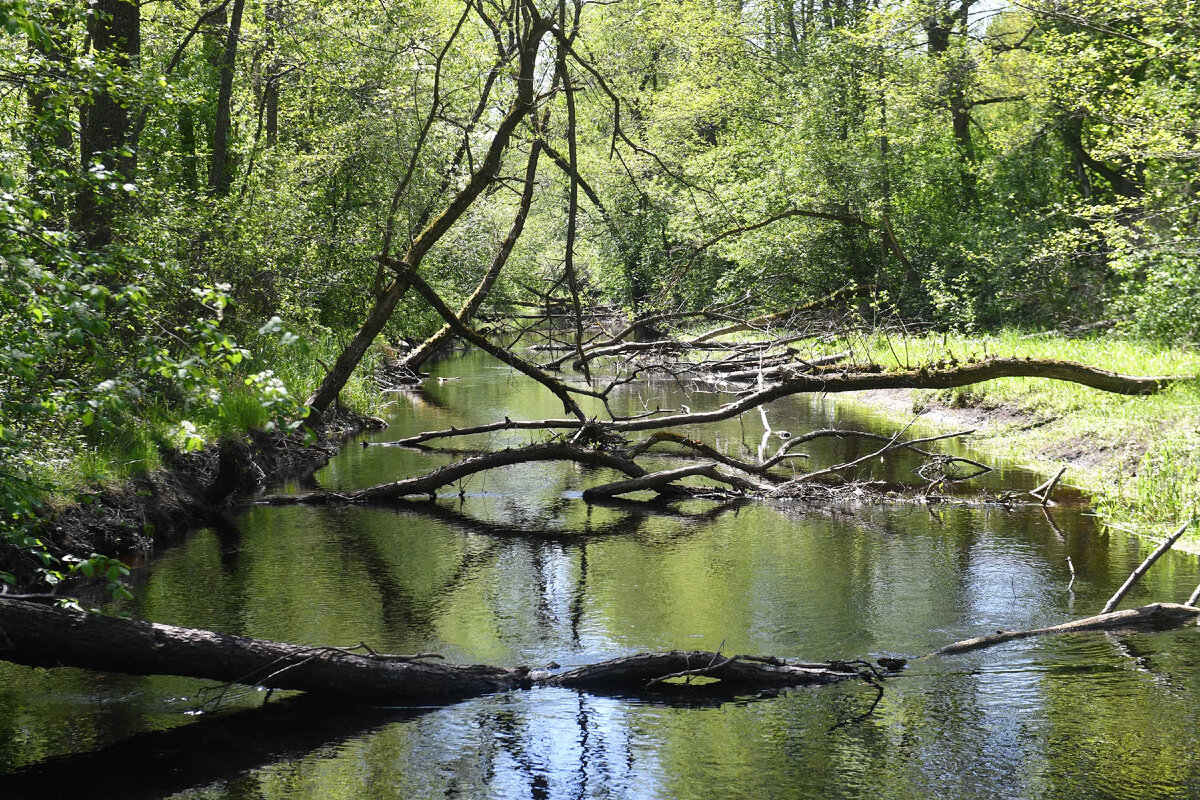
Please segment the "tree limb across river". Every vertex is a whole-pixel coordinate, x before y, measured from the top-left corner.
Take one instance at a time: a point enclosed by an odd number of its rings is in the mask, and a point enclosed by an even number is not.
[[[765,656],[729,655],[705,651],[677,651],[628,655],[570,669],[445,664],[436,654],[394,655],[376,653],[363,645],[351,648],[296,645],[55,608],[26,601],[0,598],[0,659],[38,667],[73,667],[138,675],[165,674],[272,688],[299,690],[326,697],[373,705],[451,702],[493,692],[547,686],[601,693],[662,689],[665,681],[689,682],[698,677],[720,684],[720,691],[746,692],[863,679],[873,682],[905,667],[902,659],[880,659],[881,670],[863,661],[841,660],[811,663]],[[1165,603],[1092,617],[1048,628],[998,634],[951,644],[930,655],[950,655],[1026,637],[1063,633],[1183,625],[1200,617],[1199,608]]]

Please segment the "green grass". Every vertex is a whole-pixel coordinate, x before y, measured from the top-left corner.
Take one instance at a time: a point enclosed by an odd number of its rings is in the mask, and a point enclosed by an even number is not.
[[[55,503],[68,500],[79,489],[93,491],[151,473],[163,466],[162,448],[184,449],[188,438],[179,427],[185,419],[195,427],[195,435],[207,445],[227,436],[239,436],[264,427],[272,416],[243,380],[247,375],[271,369],[287,388],[290,395],[302,402],[316,387],[326,372],[320,362],[331,363],[341,351],[341,344],[331,335],[312,335],[296,345],[280,346],[273,339],[248,343],[255,355],[243,370],[230,375],[223,388],[221,402],[215,406],[154,405],[142,406],[105,429],[90,429],[70,435],[47,436],[35,463],[28,465],[33,481],[51,487],[50,500]],[[372,348],[341,394],[341,405],[359,414],[377,413],[384,401],[371,380],[380,355]]]
[[[979,431],[978,448],[991,455],[1015,460],[1045,471],[1067,464],[1066,480],[1093,495],[1096,510],[1111,524],[1156,535],[1200,513],[1200,380],[1183,381],[1156,395],[1140,397],[1114,395],[1071,383],[1041,379],[1011,378],[946,391],[914,393],[914,407],[1004,409],[1015,414],[997,414],[998,422]],[[960,361],[995,356],[1065,359],[1126,374],[1200,376],[1200,352],[1140,340],[1108,335],[1076,339],[1011,330],[985,336],[931,335],[912,337],[876,337],[858,342],[855,360],[868,360],[889,368],[912,366],[950,358]],[[1200,542],[1200,534],[1192,534],[1193,543]]]

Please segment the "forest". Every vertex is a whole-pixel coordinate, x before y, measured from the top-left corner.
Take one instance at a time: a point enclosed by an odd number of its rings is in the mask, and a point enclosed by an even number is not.
[[[318,693],[333,680],[341,697],[464,698],[514,690],[604,692],[707,680],[755,689],[839,683],[876,688],[873,713],[914,651],[938,655],[983,634],[1020,636],[1194,622],[1197,596],[1172,604],[1195,564],[1180,555],[1134,614],[1113,609],[1166,545],[1093,617],[1150,537],[1173,531],[1194,553],[1200,490],[1200,11],[1190,0],[381,0],[0,0],[0,594],[4,661],[202,678]],[[722,535],[743,512],[775,532],[797,503],[833,515],[864,502],[878,509],[844,514],[966,514],[949,547],[966,573],[999,509],[1050,528],[1055,569],[1070,565],[1070,603],[965,627],[936,611],[919,637],[902,626],[816,655],[779,637],[754,638],[748,620],[675,587],[727,625],[696,644],[662,635],[624,647],[586,647],[588,542]],[[385,607],[401,595],[406,627],[363,630],[362,646],[290,624],[242,627],[193,598],[176,608],[154,592],[156,576],[214,532],[229,575],[260,529],[319,519],[278,550],[355,548]],[[529,647],[552,666],[534,669],[463,620],[439,634],[435,605],[472,594],[504,543],[560,548],[577,585],[569,614],[571,670],[556,672],[562,653]],[[848,606],[864,552],[826,541],[852,565],[826,588]],[[388,525],[427,531],[440,546],[375,542]],[[396,575],[401,552],[444,584],[436,591]],[[642,574],[633,555],[604,552],[598,574]],[[93,605],[156,623],[143,628],[74,615]],[[552,607],[550,555],[531,555],[543,604]],[[431,646],[503,666],[443,665]],[[779,558],[758,532],[746,540],[747,559]],[[909,796],[967,796],[914,778]],[[13,745],[0,721],[0,769],[38,761],[4,755]],[[321,602],[366,612],[354,587]],[[298,587],[328,567],[287,562]],[[0,695],[0,708],[15,720],[41,714]],[[894,401],[885,425],[854,409]],[[1085,783],[1029,791],[1086,798]],[[371,542],[343,542],[342,514]],[[1087,597],[1097,608],[1074,608],[1077,568]],[[1176,787],[1200,787],[1194,768],[1173,776]],[[476,552],[444,531],[491,542]],[[835,572],[808,540],[800,549]],[[379,642],[417,655],[380,655]]]

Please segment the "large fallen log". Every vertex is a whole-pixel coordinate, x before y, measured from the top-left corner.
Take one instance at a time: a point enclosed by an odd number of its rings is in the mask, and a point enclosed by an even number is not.
[[[449,665],[418,658],[361,654],[334,647],[308,647],[54,608],[23,601],[0,598],[0,659],[38,667],[74,667],[139,675],[162,674],[310,692],[352,700],[402,704],[455,699],[511,688],[525,680],[527,671],[487,666]]]
[[[1015,640],[1045,635],[1139,628],[1173,627],[1185,624],[1200,617],[1200,608],[1172,603],[1155,603],[1146,606],[1097,615],[1043,628],[1015,631],[999,631],[994,634],[959,641],[932,652],[930,656],[958,654],[994,646]]]
[[[401,656],[376,653],[364,647],[352,648],[302,646],[54,608],[25,601],[0,598],[0,659],[38,667],[73,667],[138,675],[165,674],[279,689],[299,690],[327,697],[373,704],[422,704],[453,701],[498,691],[539,686],[556,686],[593,691],[641,691],[673,678],[703,676],[724,683],[723,688],[753,689],[818,684],[862,677],[862,662],[801,663],[766,657],[730,656],[704,651],[678,651],[627,656],[566,671],[441,663],[428,654]]]

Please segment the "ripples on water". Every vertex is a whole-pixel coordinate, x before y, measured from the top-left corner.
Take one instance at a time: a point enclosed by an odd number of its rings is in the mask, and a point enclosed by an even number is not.
[[[873,716],[847,725],[875,698],[872,688],[859,682],[720,702],[600,697],[554,689],[498,694],[436,709],[342,709],[291,704],[224,717],[185,714],[203,696],[198,681],[0,667],[0,773],[0,797],[48,797],[52,786],[75,786],[93,796],[220,798],[775,798],[1190,798],[1199,796],[1200,630],[1166,634],[1096,634],[1014,642],[992,650],[916,663],[893,681]],[[756,504],[725,508],[693,501],[659,514],[582,504],[578,492],[608,476],[571,465],[538,464],[475,477],[431,506],[409,509],[249,507],[219,529],[199,530],[136,573],[136,615],[157,621],[301,643],[352,644],[361,641],[395,652],[438,651],[455,661],[571,666],[644,649],[700,648],[811,659],[922,654],[951,641],[997,629],[1046,625],[1095,611],[1144,554],[1135,540],[1097,533],[1078,508],[1055,509],[1051,527],[1041,510],[877,505],[824,509]],[[396,401],[390,429],[371,438],[380,443],[431,427],[561,415],[552,397],[474,354],[438,367],[463,378]],[[349,447],[314,479],[330,489],[362,486],[428,470],[456,456],[381,447]],[[773,428],[796,432],[830,426],[879,428],[880,422],[854,405],[805,400],[776,403],[767,414]],[[1196,557],[1174,554],[1158,564],[1128,602],[1186,598],[1197,581]],[[754,453],[764,437],[760,418],[749,416],[695,433],[738,454]],[[623,399],[629,409],[680,403],[672,384],[630,386]],[[992,488],[1031,488],[1037,479],[1012,468],[988,477]],[[850,441],[813,448],[814,464],[863,453]],[[914,464],[900,462],[875,476],[904,480]],[[263,694],[245,689],[230,704],[256,707]],[[1080,574],[1073,595],[1066,590],[1068,555]],[[516,440],[492,437],[474,444],[495,447]],[[689,398],[694,410],[723,398]]]

